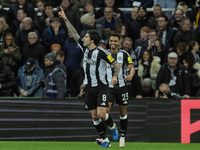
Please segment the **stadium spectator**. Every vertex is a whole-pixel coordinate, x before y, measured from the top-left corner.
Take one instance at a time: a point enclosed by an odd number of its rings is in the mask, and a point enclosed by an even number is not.
[[[186,42],[184,43],[189,44],[190,41],[196,41],[196,35],[192,29],[191,31],[191,24],[189,18],[183,18],[180,23],[180,27],[176,33],[173,39],[174,47],[177,47],[178,43],[181,42]]]
[[[199,82],[200,84],[200,79],[197,73],[198,70],[194,69],[193,64],[194,66],[194,60],[190,55],[186,55],[183,59],[183,62],[182,62],[188,72],[189,76],[190,76],[191,88],[191,97],[197,96],[197,94],[200,89]]]
[[[104,12],[104,16],[96,20],[96,28],[101,34],[102,39],[106,40],[107,41],[110,34],[115,33],[116,27],[118,24],[122,24],[121,19],[115,16],[114,17],[114,12],[112,7],[105,7]]]
[[[142,7],[139,7],[138,12],[138,16],[136,20],[137,21],[132,21],[130,25],[129,23],[129,26],[127,26],[127,31],[130,31],[127,34],[127,36],[132,38],[134,44],[135,42],[139,37],[140,39],[140,29],[145,26],[146,26],[150,27],[149,20],[147,14],[146,9]]]
[[[188,7],[186,3],[181,1],[182,2],[178,3],[177,7],[175,8],[183,10],[183,16],[185,17],[189,17],[190,15],[188,9]]]
[[[85,8],[87,12],[87,13],[84,14],[80,19],[82,25],[82,29],[80,35],[81,37],[85,37],[84,36],[88,30],[91,30],[95,28],[95,8],[92,2],[88,1],[85,6]]]
[[[52,44],[57,43],[61,45],[61,47],[63,47],[65,40],[66,42],[67,37],[66,33],[62,27],[61,26],[61,22],[60,18],[56,17],[52,19],[51,18],[51,23],[50,27],[46,28],[43,33],[42,36],[42,40],[43,44],[46,48],[49,52],[50,51]]]
[[[179,9],[175,9],[174,14],[175,17],[170,20],[170,27],[171,25],[174,30],[178,30],[180,25],[181,20],[186,17],[183,16],[183,10]]]
[[[32,23],[33,23],[32,19],[29,17],[25,17],[22,21],[22,27],[17,30],[15,37],[15,41],[18,46],[22,49],[22,47],[24,47],[28,42],[28,36],[29,32],[36,32],[38,35],[39,38],[39,33],[34,27]]]
[[[120,9],[118,9],[115,3],[115,0],[104,0],[104,6],[102,7],[96,12],[95,19],[98,19],[104,16],[105,14],[105,10],[103,10],[107,7],[112,7],[113,9],[114,15],[119,18],[122,18],[123,13],[122,12]]]
[[[156,0],[157,5],[158,4],[163,8],[176,8],[176,3],[177,5],[176,0]],[[172,17],[172,13],[171,12],[167,12],[166,14],[170,19]]]
[[[153,0],[124,0],[123,5],[125,7],[133,7],[137,6],[138,7],[151,8],[153,6],[154,2]]]
[[[12,97],[13,96],[13,92],[15,85],[16,79],[15,81],[15,76],[11,69],[7,66],[6,67],[2,61],[1,60],[3,59],[0,59],[0,96],[3,97],[10,97],[8,96]]]
[[[80,20],[80,16],[81,18],[78,6],[71,2],[71,0],[62,0],[61,5],[64,10],[65,13],[67,17],[72,24],[74,26],[78,33],[80,33],[82,29],[81,23]],[[67,31],[66,26],[62,27],[64,28],[67,33]],[[61,9],[58,9],[58,13],[60,10]]]
[[[68,81],[71,81],[71,78],[74,71],[80,67],[81,61],[83,57],[83,53],[81,48],[74,39],[72,35],[68,32],[68,37],[69,37],[66,41],[63,47],[63,50],[65,54],[65,59],[64,63],[67,67],[67,74],[68,72],[67,77]],[[69,82],[67,83],[69,88],[70,88],[69,83],[71,82]]]
[[[43,90],[41,86],[41,85],[37,84],[41,81],[44,80],[44,75],[43,71],[39,66],[38,61],[32,58],[29,58],[23,66],[19,68],[18,72],[17,83],[18,90],[20,94],[20,96],[25,97],[40,97],[41,99]]]
[[[162,42],[163,46],[163,51],[164,49],[165,53],[168,53],[173,50],[173,37],[176,31],[171,28],[168,24],[168,17],[165,15],[160,15],[158,18],[158,29],[157,27],[158,31],[158,40]]]
[[[36,3],[37,9],[39,10],[35,11],[35,15],[34,22],[37,27],[40,26],[39,21],[39,20],[45,16],[45,7],[44,6],[45,4],[43,0],[37,0]]]
[[[187,48],[187,46],[185,42],[181,42],[179,43],[178,44],[176,49],[178,56],[178,62],[180,63],[184,62],[182,61],[186,54]]]
[[[132,47],[133,47],[133,42],[131,38],[127,37],[126,37],[123,42],[122,47],[122,49],[128,52],[132,60],[135,70],[139,69],[138,68],[138,61],[135,53]]]
[[[81,90],[81,86],[83,82],[84,78],[83,62],[82,61],[80,67],[76,69],[73,73],[71,77],[70,84],[71,96],[74,97],[78,96]]]
[[[53,4],[49,2],[47,2],[44,4],[44,8],[45,12],[44,16],[42,16],[37,20],[36,21],[36,27],[37,29],[40,33],[41,35],[42,33],[45,29],[46,28],[50,26],[50,20],[56,17],[58,17],[57,13],[55,12],[54,11]]]
[[[60,61],[56,60],[56,54],[54,53],[48,53],[45,57],[44,59],[46,68],[44,84],[43,96],[41,97],[45,98],[62,99],[64,99],[66,96],[66,85],[67,81],[66,76],[66,70],[64,66]]]
[[[134,35],[131,35],[131,33],[128,33],[132,30],[130,29],[134,29],[133,25],[134,27],[136,25],[135,22],[137,20],[138,14],[138,7],[133,7],[133,8],[130,15],[128,13],[124,18],[124,23],[128,32],[127,32],[127,36],[132,38],[133,42],[133,44],[136,39],[134,39]]]
[[[0,21],[0,44],[2,44],[4,39],[5,35],[9,33],[10,31],[8,24],[5,23],[4,25],[3,21]]]
[[[162,64],[164,63],[165,55],[166,54],[164,50],[162,42],[158,39],[158,36],[156,30],[152,29],[149,31],[149,35],[148,36],[149,38],[147,50],[149,50],[152,54],[152,56],[156,56],[160,57],[161,61],[161,65]]]
[[[188,49],[186,53],[186,55],[189,55],[191,59],[192,59],[194,64],[199,61],[200,61],[200,57],[199,44],[195,41],[191,41],[188,45]]]
[[[131,23],[135,21],[136,21],[136,20],[138,16],[138,7],[133,7],[132,11],[130,12],[132,13],[126,12],[124,12],[125,16],[124,19],[124,23],[126,27],[130,28],[131,27]]]
[[[27,18],[27,15],[24,9],[23,8],[19,8],[21,9],[18,9],[17,14],[17,19],[13,21],[11,25],[10,26],[10,30],[13,35],[15,35],[17,30],[20,28],[20,25],[22,21],[26,16]]]
[[[196,0],[195,4],[192,8],[191,12],[190,13],[190,19],[195,28],[197,28],[198,27],[200,22],[199,23],[200,15],[199,17],[200,13],[200,0]]]
[[[154,97],[155,96],[155,92],[152,87],[151,79],[149,78],[145,78],[142,82],[142,90],[143,88],[142,92],[143,91],[142,95],[144,96],[142,97]]]
[[[194,92],[192,88],[192,94],[197,97],[200,97],[200,63],[198,62],[196,62],[193,66],[194,69],[196,69],[196,73],[195,71],[192,83],[192,87],[195,88]]]
[[[21,63],[23,66],[26,62],[28,58],[33,58],[38,61],[40,67],[44,69],[44,57],[47,53],[47,51],[44,46],[40,44],[37,33],[35,32],[29,32],[28,37],[28,43],[24,44],[26,45],[22,47],[22,59]]]
[[[142,59],[139,60],[138,67],[138,76],[140,77],[141,83],[142,83],[145,78],[150,78],[152,83],[152,87],[155,91],[156,87],[156,79],[158,72],[160,68],[161,67],[160,62],[161,61],[159,57],[155,56],[152,56],[152,53],[148,50],[144,50],[146,51],[143,51],[142,55]]]
[[[11,5],[17,2],[15,1],[17,0],[1,0],[1,4],[3,8],[7,8],[5,7],[10,8]]]
[[[156,98],[166,99],[171,98],[182,99],[183,97],[177,93],[175,93],[171,92],[170,87],[167,85],[169,84],[163,83],[159,86],[159,90],[156,90],[155,95]]]
[[[168,55],[167,62],[161,66],[161,67],[157,75],[156,82],[156,89],[159,89],[159,86],[163,83],[164,83],[168,84],[171,90],[171,92],[177,93],[186,98],[188,98],[190,97],[191,89],[190,76],[189,78],[188,72],[184,66],[180,63],[178,63],[178,55],[174,52],[170,52]]]
[[[51,52],[56,53],[59,51],[62,51],[62,48],[60,44],[54,43],[56,44],[52,44],[51,48]]]
[[[153,9],[153,13],[151,17],[149,18],[150,26],[151,29],[157,29],[158,25],[158,20],[159,16],[165,14],[162,12],[162,8],[159,4],[155,4],[157,5],[154,5]]]
[[[5,66],[9,66],[11,71],[17,73],[18,67],[20,63],[21,59],[21,55],[20,48],[17,46],[15,44],[14,38],[12,34],[10,33],[8,33],[4,38],[3,44],[0,47],[0,59]]]
[[[188,7],[191,8],[196,4],[194,3],[198,0],[189,0],[191,1],[185,0],[176,0],[177,4],[179,4],[181,2],[185,2]]]
[[[30,17],[33,21],[34,19],[34,15],[35,13],[33,5],[27,2],[29,1],[26,0],[17,0],[17,2],[13,4],[12,4],[7,13],[7,20],[9,25],[11,25],[13,21],[17,19],[17,10],[20,8],[24,8],[22,9],[26,10],[27,17]]]
[[[139,38],[135,41],[134,48],[133,48],[137,58],[137,60],[141,59],[142,57],[141,53],[145,50],[147,49],[149,43],[148,41],[148,37],[150,29],[149,27],[145,26],[141,28],[140,31],[140,38]]]
[[[58,52],[57,50],[56,56],[57,54],[56,59],[57,60],[58,60],[65,65],[64,63],[65,57],[64,51],[59,50]]]

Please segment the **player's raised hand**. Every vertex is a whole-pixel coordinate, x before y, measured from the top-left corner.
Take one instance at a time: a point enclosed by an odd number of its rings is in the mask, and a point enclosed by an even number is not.
[[[58,16],[63,19],[66,19],[67,18],[64,11],[63,12],[63,8],[60,6],[61,11],[58,12]]]

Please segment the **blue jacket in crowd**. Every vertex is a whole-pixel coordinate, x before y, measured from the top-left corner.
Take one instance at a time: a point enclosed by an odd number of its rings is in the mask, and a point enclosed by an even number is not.
[[[27,72],[25,68],[25,65],[23,65],[23,66],[19,68],[18,73],[17,84],[18,90],[19,92],[22,88],[23,89],[28,92],[28,95],[36,88],[38,84],[37,83],[42,80],[44,79],[44,73],[42,69],[40,68],[37,60],[35,60],[35,68],[32,74],[32,80],[31,87],[28,91],[27,87],[27,82],[26,80]],[[42,97],[42,94],[43,90],[41,86],[40,89],[35,93],[33,97]]]

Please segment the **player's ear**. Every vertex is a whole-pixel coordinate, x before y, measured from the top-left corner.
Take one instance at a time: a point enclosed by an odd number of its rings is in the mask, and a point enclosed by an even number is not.
[[[91,40],[92,43],[94,43],[94,40]]]

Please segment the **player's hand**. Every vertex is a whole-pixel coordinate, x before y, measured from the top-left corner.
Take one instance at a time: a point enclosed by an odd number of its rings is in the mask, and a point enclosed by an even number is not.
[[[123,79],[126,81],[131,81],[133,76],[132,75],[127,75],[129,76],[125,76],[127,77]]]
[[[118,83],[118,81],[117,76],[113,76],[113,77],[111,82],[113,86],[114,85]]]
[[[60,6],[61,11],[58,12],[58,16],[63,19],[66,19],[67,18],[64,11],[63,12],[63,8]]]

